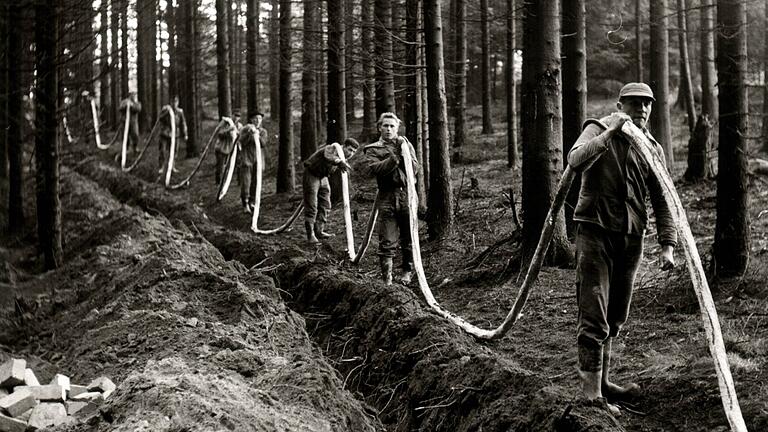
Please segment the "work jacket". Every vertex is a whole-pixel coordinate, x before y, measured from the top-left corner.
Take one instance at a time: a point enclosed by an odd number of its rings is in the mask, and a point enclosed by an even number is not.
[[[406,187],[406,176],[404,164],[404,160],[401,154],[400,145],[396,143],[399,137],[394,140],[380,140],[367,145],[363,149],[367,164],[370,174],[376,177],[378,187],[380,192],[390,192],[396,190],[402,189]],[[419,166],[415,151],[411,143],[406,140],[410,149],[414,176],[419,172]]]
[[[187,125],[183,110],[179,107],[174,108],[168,105],[166,105],[161,112],[160,117],[160,135],[166,138],[170,138],[171,134],[171,124],[169,110],[174,109],[175,127],[175,131],[176,137],[187,137]]]
[[[251,166],[255,164],[256,160],[256,149],[255,136],[257,129],[253,124],[247,124],[241,129],[238,139],[239,149],[242,163],[247,166]],[[260,144],[263,157],[267,143],[267,133],[266,129],[260,127],[258,129],[260,140]],[[262,158],[266,165],[266,160],[262,157]]]
[[[233,125],[223,119],[222,119],[217,127],[218,129],[215,147],[215,151],[224,154],[230,154],[234,146],[234,144],[238,134],[237,125]]]
[[[570,151],[568,157],[568,163],[575,169],[581,172],[581,186],[578,200],[574,213],[575,221],[595,224],[609,231],[641,236],[644,235],[648,218],[645,197],[649,197],[655,213],[659,244],[675,246],[677,242],[677,233],[670,210],[663,196],[661,184],[637,149],[631,146],[627,139],[619,132],[609,138],[603,133],[610,124],[612,118],[608,116],[600,120],[591,119],[586,122],[582,133]],[[665,163],[662,147],[644,127],[643,132],[653,145],[659,157]],[[592,156],[598,158],[591,163]]]
[[[304,161],[305,170],[314,176],[320,178],[327,177],[336,171],[341,161],[338,155],[337,151],[333,145],[327,145],[315,152]]]

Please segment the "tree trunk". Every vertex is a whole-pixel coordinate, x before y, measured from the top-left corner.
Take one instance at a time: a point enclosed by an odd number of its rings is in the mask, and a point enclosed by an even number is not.
[[[708,114],[711,122],[717,125],[718,107],[718,99],[716,83],[715,50],[714,36],[715,32],[714,16],[715,10],[715,0],[701,0],[700,19],[700,49],[702,92],[702,114]]]
[[[654,92],[656,100],[651,117],[651,131],[663,148],[668,166],[672,166],[674,161],[673,146],[671,135],[671,126],[669,102],[669,44],[667,20],[667,0],[651,0],[650,16],[651,28],[650,85]]]
[[[587,117],[587,74],[586,51],[586,8],[584,0],[563,0],[562,22],[563,62],[563,95],[562,99],[563,109],[563,156],[567,155],[581,133],[583,125]],[[567,231],[569,235],[575,234],[575,225],[573,219],[573,214],[579,194],[578,187],[572,187],[567,196],[564,210]],[[576,174],[573,184],[580,185],[580,175]],[[563,168],[567,164],[567,157],[563,157]]]
[[[172,2],[169,2],[166,11],[166,20],[168,32],[168,54],[169,58],[168,79],[168,92],[169,100],[172,100],[174,96],[178,96],[179,94],[178,82],[179,58],[177,54],[176,44],[177,22],[176,16],[177,14],[177,7],[173,6]]]
[[[110,87],[109,85],[110,71],[108,37],[109,32],[108,19],[108,4],[105,0],[101,2],[100,9],[100,61],[99,59],[100,67],[99,104],[101,109],[110,106]],[[91,96],[96,97],[96,95]]]
[[[63,257],[61,241],[61,211],[59,197],[59,152],[57,134],[58,82],[57,60],[58,20],[56,7],[52,7],[47,0],[35,0],[35,43],[37,82],[35,93],[36,107],[36,128],[35,139],[37,226],[39,246],[44,258],[44,266],[46,270],[58,268],[61,264]]]
[[[422,109],[422,70],[423,62],[420,53],[420,47],[423,43],[421,28],[421,0],[406,0],[406,7],[406,50],[406,63],[415,67],[407,76],[406,87],[405,108],[406,137],[412,142],[417,153],[416,157],[421,167],[428,163],[428,159],[424,159],[421,115]],[[424,170],[422,169],[416,174],[417,180],[417,190],[419,202],[419,212],[425,212],[427,200]]]
[[[236,47],[235,64],[235,82],[232,84],[234,88],[233,90],[234,96],[233,95],[234,110],[241,112],[243,108],[243,87],[244,65],[244,29],[242,25],[240,25],[241,19],[244,15],[243,9],[244,7],[241,0],[236,0],[237,5],[236,12],[235,28],[236,40],[235,49]]]
[[[9,114],[7,139],[8,145],[9,175],[8,210],[8,229],[11,234],[16,234],[20,233],[24,225],[23,192],[23,162],[22,157],[23,153],[22,126],[24,110],[22,100],[24,92],[22,73],[24,65],[19,61],[9,61],[8,84],[10,91],[8,101],[8,110]],[[24,56],[22,40],[22,35],[9,26],[8,36],[9,54],[10,59],[22,59]],[[21,22],[24,5],[20,2],[9,2],[9,23]]]
[[[318,140],[316,132],[317,117],[316,96],[316,80],[317,56],[316,52],[320,46],[318,29],[316,28],[318,8],[316,2],[304,1],[303,31],[302,108],[300,149],[301,153],[301,160],[305,160],[316,151]]]
[[[355,118],[355,91],[354,68],[355,63],[354,40],[353,23],[357,22],[354,13],[354,0],[344,0],[345,17],[349,17],[349,24],[345,25],[345,89],[344,87],[346,102],[346,112],[347,122]]]
[[[270,86],[270,118],[274,120],[279,117],[280,107],[279,103],[280,99],[280,93],[279,88],[281,56],[279,41],[280,28],[279,24],[279,0],[271,0],[272,8],[270,19],[269,47],[270,49],[270,74],[269,78]]]
[[[179,81],[183,85],[180,89],[180,102],[187,121],[188,137],[186,143],[186,156],[190,158],[197,157],[199,153],[197,146],[197,123],[198,119],[196,78],[197,58],[197,37],[196,20],[197,12],[196,1],[181,1],[179,5],[181,16],[181,23],[177,48],[182,61],[183,68],[180,68]]]
[[[641,30],[642,14],[641,4],[642,0],[635,0],[635,17],[636,21],[635,32],[636,40],[635,53],[636,75],[636,80],[640,82],[644,82],[643,73],[644,73],[643,56],[642,31]]]
[[[763,106],[762,129],[762,152],[768,152],[768,0],[765,1],[764,24],[764,31],[763,72],[764,76],[763,89]]]
[[[376,70],[376,110],[379,115],[384,112],[396,112],[393,69],[392,61],[393,57],[393,43],[391,35],[392,29],[392,13],[391,0],[375,0],[374,9],[374,55]]]
[[[491,49],[488,10],[488,0],[480,0],[482,51],[481,71],[482,77],[482,134],[493,134],[493,127],[491,113],[491,57],[490,53]]]
[[[678,36],[680,55],[680,90],[678,98],[684,97],[687,119],[689,130],[692,133],[696,124],[696,110],[692,83],[689,57],[688,52],[687,31],[687,22],[686,15],[687,13],[686,0],[677,0],[678,16]]]
[[[363,122],[361,135],[360,137],[362,142],[370,142],[375,139],[376,133],[376,111],[375,90],[376,86],[375,77],[374,48],[373,42],[374,36],[374,22],[373,11],[374,7],[373,0],[362,0],[361,10],[362,30],[362,56],[363,61],[362,66],[364,83],[363,84]]]
[[[249,117],[259,110],[258,105],[258,88],[257,73],[259,18],[259,0],[247,0],[247,11],[246,24],[247,28],[246,35],[246,48],[247,102],[247,111]]]
[[[687,167],[684,177],[688,182],[697,182],[705,179],[710,176],[709,152],[711,147],[710,143],[712,136],[713,125],[709,120],[708,115],[702,114],[699,118],[689,140]]]
[[[228,30],[230,9],[228,0],[216,0],[216,35],[217,71],[217,79],[218,111],[219,117],[231,117],[232,110],[231,89],[229,28]]]
[[[236,12],[232,9],[237,0],[224,0],[226,10],[225,14],[227,23],[227,37],[228,41],[227,48],[229,76],[230,87],[229,85],[230,95],[231,107],[235,107],[235,94],[236,88],[235,84],[236,80],[236,63],[237,41],[237,33],[235,24]],[[217,17],[218,15],[218,8],[217,6]],[[235,108],[231,108],[230,112]]]
[[[516,13],[514,0],[507,0],[507,30],[506,71],[506,96],[507,110],[506,114],[507,130],[507,166],[512,169],[516,168],[518,159],[517,140],[517,94],[516,83],[514,75],[514,59],[516,40]]]
[[[279,72],[279,147],[276,186],[277,193],[294,192],[295,186],[295,170],[293,162],[294,155],[293,142],[291,91],[291,61],[292,55],[291,32],[291,22],[292,18],[291,7],[291,0],[279,0],[279,49],[280,53]]]
[[[719,100],[719,134],[715,237],[713,249],[713,270],[718,277],[734,277],[744,275],[749,261],[749,246],[750,224],[748,209],[747,146],[748,128],[748,105],[746,81],[747,77],[747,42],[745,29],[747,25],[746,4],[740,0],[718,0],[717,13],[717,61]]]
[[[130,67],[128,59],[128,16],[129,0],[122,0],[121,17],[121,49],[120,53],[121,57],[121,93],[123,97],[127,97],[130,91],[129,88],[129,77]]]
[[[524,217],[523,230],[523,254],[524,260],[532,256],[538,242],[543,225],[556,191],[563,165],[562,144],[562,120],[560,70],[560,18],[558,1],[537,0],[525,2],[523,36],[524,54],[522,84],[522,106],[532,108],[522,110],[523,159],[522,164],[522,209]],[[563,214],[559,213],[555,224],[549,255],[554,263],[566,262],[569,255]]]
[[[328,105],[327,142],[331,143],[343,140],[347,132],[346,117],[345,80],[345,44],[344,35],[345,31],[344,18],[344,0],[327,0],[328,26],[328,48],[327,52],[328,82]]]
[[[111,63],[110,84],[111,96],[110,96],[112,103],[108,106],[102,106],[102,110],[108,110],[108,120],[109,124],[115,127],[118,122],[118,109],[121,98],[120,93],[120,70],[121,72],[120,62],[121,52],[119,48],[119,42],[120,14],[118,7],[118,1],[114,0],[110,5],[111,49]]]
[[[8,142],[7,138],[9,117],[8,104],[10,89],[8,83],[8,72],[10,65],[9,32],[10,27],[9,14],[10,4],[4,4],[0,6],[0,197],[1,203],[7,203],[9,165],[8,167]]]
[[[428,235],[430,240],[441,240],[452,233],[454,217],[453,212],[453,193],[451,185],[451,172],[449,146],[447,112],[447,104],[445,92],[442,27],[441,9],[439,0],[424,0],[423,8],[424,12],[425,45],[426,53],[430,151],[429,152],[430,178],[430,187],[428,193],[427,215]]]
[[[138,99],[142,106],[142,110],[138,113],[139,123],[139,127],[141,131],[146,131],[152,126],[151,121],[153,122],[150,84],[151,80],[150,63],[150,57],[154,57],[154,45],[151,45],[151,23],[148,11],[151,7],[152,0],[136,0],[137,30],[136,29],[137,45],[137,72],[136,76]]]
[[[466,89],[467,83],[467,45],[466,22],[466,0],[455,0],[455,19],[456,23],[455,42],[455,54],[454,63],[456,79],[453,110],[454,118],[454,132],[453,143],[455,151],[454,158],[459,163],[463,158],[463,150],[466,140],[466,120],[465,113],[467,101]]]

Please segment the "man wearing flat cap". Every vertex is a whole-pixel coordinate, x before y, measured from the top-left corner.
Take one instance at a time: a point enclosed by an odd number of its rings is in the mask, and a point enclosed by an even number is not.
[[[581,173],[579,198],[574,213],[574,219],[577,223],[576,241],[577,255],[577,299],[578,305],[577,338],[579,374],[586,400],[599,402],[616,415],[618,408],[614,403],[635,396],[640,387],[635,384],[620,386],[610,381],[611,346],[628,317],[634,281],[643,254],[643,239],[648,218],[645,199],[649,197],[655,214],[659,242],[661,246],[660,263],[663,271],[674,267],[673,250],[677,242],[676,231],[670,211],[663,197],[660,183],[637,149],[632,147],[621,131],[625,123],[630,122],[640,129],[655,147],[658,156],[664,161],[664,154],[661,146],[645,127],[655,100],[651,88],[643,83],[628,83],[620,90],[617,105],[618,111],[599,120],[591,119],[586,121],[582,133],[568,154],[568,164]]]

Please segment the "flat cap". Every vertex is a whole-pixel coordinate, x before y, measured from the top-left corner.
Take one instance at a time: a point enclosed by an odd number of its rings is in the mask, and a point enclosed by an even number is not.
[[[630,82],[623,86],[619,93],[619,99],[632,96],[639,97],[645,97],[655,101],[653,93],[651,89],[648,85],[644,83],[634,82]]]

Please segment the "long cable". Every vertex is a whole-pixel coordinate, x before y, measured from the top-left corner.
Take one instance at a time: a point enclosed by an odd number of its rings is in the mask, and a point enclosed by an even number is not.
[[[350,261],[354,264],[358,264],[364,255],[368,247],[373,234],[373,230],[378,216],[378,207],[379,195],[377,194],[374,200],[373,207],[368,220],[365,236],[359,250],[356,252],[352,227],[352,221],[350,207],[349,186],[348,173],[343,170],[341,174],[342,188],[343,209],[345,224],[345,230],[347,246],[347,251]],[[346,158],[340,143],[332,143],[335,149],[339,158],[345,162]]]
[[[217,201],[221,201],[228,191],[235,171],[236,164],[238,153],[238,146],[234,143],[232,150],[228,156],[225,164],[227,168],[225,174],[219,182],[217,193]],[[234,124],[231,119],[227,117],[222,117],[230,123],[230,126],[234,127]]]
[[[303,203],[300,203],[286,222],[277,228],[266,230],[258,228],[258,220],[260,209],[262,184],[263,160],[261,151],[260,134],[257,128],[254,136],[254,140],[256,144],[256,162],[257,166],[256,173],[256,188],[251,226],[251,230],[257,234],[267,235],[280,233],[287,230],[293,223],[304,208]]]
[[[171,190],[175,190],[188,185],[191,180],[197,173],[201,167],[204,160],[210,148],[210,147],[220,128],[220,124],[218,124],[211,135],[204,148],[202,153],[199,158],[194,168],[190,174],[184,179],[178,183],[166,187]],[[231,119],[227,117],[222,117],[233,127],[234,127],[234,123]]]
[[[124,134],[123,145],[121,155],[121,170],[125,172],[130,172],[136,167],[143,158],[150,144],[151,144],[157,133],[159,125],[159,118],[154,124],[149,136],[147,137],[143,146],[136,158],[131,165],[125,167],[125,160],[127,156],[127,138],[129,111],[127,106],[126,121],[126,126]]]
[[[95,99],[91,97],[90,101],[91,111],[93,123],[94,134],[94,138],[98,149],[102,150],[106,150],[111,146],[112,142],[105,144],[107,145],[102,144],[100,134],[98,117]]]

